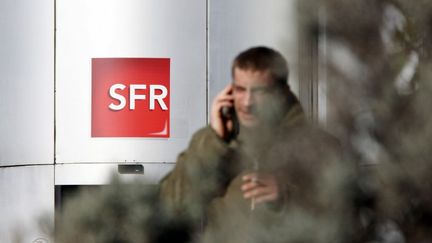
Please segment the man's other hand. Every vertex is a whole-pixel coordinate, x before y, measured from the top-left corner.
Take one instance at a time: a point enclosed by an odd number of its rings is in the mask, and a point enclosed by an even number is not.
[[[253,199],[255,204],[266,202],[276,202],[279,198],[279,188],[275,176],[267,173],[254,172],[256,173],[245,174],[242,178],[244,183],[241,187],[245,199]]]

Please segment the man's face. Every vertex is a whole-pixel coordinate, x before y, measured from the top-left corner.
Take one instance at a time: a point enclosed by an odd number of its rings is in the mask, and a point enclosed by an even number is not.
[[[280,106],[281,100],[277,93],[275,82],[272,78],[269,71],[244,70],[235,67],[233,80],[234,78],[233,88],[234,104],[235,110],[239,121],[242,126],[249,128],[265,125],[270,120],[268,116],[273,115],[266,111],[277,110]]]

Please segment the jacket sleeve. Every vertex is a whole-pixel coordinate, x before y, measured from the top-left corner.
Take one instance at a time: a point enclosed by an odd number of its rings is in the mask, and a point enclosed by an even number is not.
[[[215,197],[222,195],[228,182],[227,173],[227,167],[230,151],[228,144],[218,137],[214,131],[209,126],[198,131],[193,137],[187,149],[178,156],[175,168],[160,182],[160,205],[164,213],[169,217],[185,217],[184,219],[191,220],[195,222],[200,221],[204,212],[206,205]]]

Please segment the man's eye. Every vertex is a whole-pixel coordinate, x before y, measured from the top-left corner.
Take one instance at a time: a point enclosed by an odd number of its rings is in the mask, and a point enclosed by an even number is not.
[[[257,95],[265,95],[269,93],[270,93],[270,89],[266,88],[261,88],[253,90],[253,93]]]
[[[245,89],[241,87],[234,87],[234,92],[240,93],[245,91]]]
[[[268,92],[266,90],[262,89],[257,89],[259,90],[255,90],[254,93],[258,95],[266,94]]]

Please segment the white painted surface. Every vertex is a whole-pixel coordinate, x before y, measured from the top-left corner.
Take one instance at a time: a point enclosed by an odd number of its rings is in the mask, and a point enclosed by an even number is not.
[[[192,134],[206,123],[206,2],[199,0],[175,1],[163,0],[159,1],[141,0],[77,0],[73,1],[57,0],[57,81],[56,115],[57,123],[56,150],[57,162],[62,163],[93,162],[97,163],[112,162],[175,162],[177,154],[186,147]],[[171,139],[119,138],[91,138],[91,61],[93,57],[158,57],[171,59],[171,100]]]
[[[145,183],[152,184],[156,184],[170,171],[171,171],[175,164],[171,163],[172,164],[160,163],[156,164],[142,164],[144,168],[144,174],[118,174],[118,164],[61,164],[55,166],[55,185],[98,185],[109,184],[113,175],[117,175],[122,181],[134,181],[136,180]]]
[[[0,166],[6,165],[29,164],[52,164],[54,160],[54,24],[54,2],[50,0],[33,1],[29,0],[1,0],[0,5],[0,142]]]
[[[206,1],[196,0],[179,1],[123,0],[57,0],[57,45],[56,152],[54,145],[54,1],[4,0],[0,2],[0,95],[0,166],[30,163],[53,164],[55,151],[58,164],[53,165],[0,168],[0,242],[11,242],[14,232],[20,234],[25,242],[31,242],[42,236],[34,220],[45,211],[52,218],[54,213],[54,185],[95,185],[108,183],[112,171],[116,171],[118,165],[107,162],[144,162],[144,175],[120,175],[125,181],[138,178],[150,183],[155,183],[171,170],[173,164],[160,162],[174,162],[178,153],[186,147],[192,134],[206,123],[207,98],[211,101],[217,92],[231,81],[230,72],[231,61],[238,52],[255,45],[268,45],[281,51],[290,63],[290,83],[294,91],[298,90],[296,74],[297,53],[295,11],[294,0],[261,1],[255,0],[243,1],[209,0],[209,42],[206,43],[206,25],[207,17]],[[90,138],[91,114],[91,61],[92,57],[171,57],[171,139]],[[209,72],[209,97],[206,96],[206,71]],[[208,53],[209,71],[205,64]],[[210,47],[206,53],[206,44]]]
[[[43,165],[41,166],[5,167],[0,169],[0,242],[14,242],[19,239],[24,243],[33,242],[39,238],[47,238],[45,233],[39,226],[39,220],[43,217],[47,217],[52,224],[54,217],[54,165]]]

